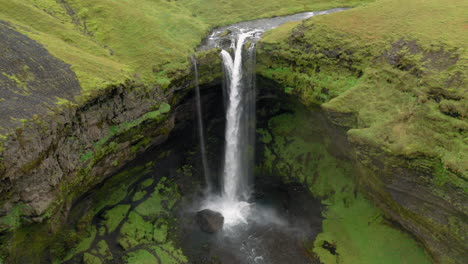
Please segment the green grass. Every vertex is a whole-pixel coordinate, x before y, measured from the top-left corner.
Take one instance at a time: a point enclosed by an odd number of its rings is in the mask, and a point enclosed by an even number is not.
[[[339,7],[350,7],[372,2],[372,0],[333,0],[329,1],[319,0],[290,0],[286,2],[283,0],[262,0],[253,2],[246,0],[231,1],[209,0],[181,0],[180,2],[189,9],[191,10],[193,15],[212,26],[231,24],[237,22],[247,20],[291,14],[307,11],[316,11]]]
[[[468,60],[466,49],[468,41],[466,16],[467,2],[456,0],[403,1],[389,0],[380,0],[354,9],[325,16],[318,16],[302,23],[290,24],[268,32],[263,39],[259,53],[259,73],[282,84],[307,104],[321,104],[327,111],[348,114],[349,119],[333,120],[342,125],[353,128],[349,132],[350,139],[355,142],[362,142],[382,149],[389,153],[413,158],[422,157],[441,161],[446,174],[453,175],[453,180],[447,182],[466,192],[468,175],[467,112],[466,107]],[[391,59],[398,61],[390,65]]]
[[[299,0],[289,1],[287,5],[278,0],[263,0],[255,2],[255,9],[248,0],[231,1],[212,0],[208,1],[192,0],[171,1],[159,0],[127,0],[123,1],[103,0],[68,0],[66,4],[53,0],[0,0],[0,19],[10,22],[20,31],[42,44],[54,55],[72,66],[72,70],[76,73],[82,87],[84,95],[92,95],[94,91],[112,84],[122,83],[125,79],[132,79],[149,85],[157,83],[164,87],[169,86],[174,70],[188,67],[188,57],[212,27],[250,19],[295,13],[300,11],[317,10],[341,6],[352,6],[370,1],[356,0],[328,1],[324,0]],[[73,14],[66,11],[73,10]]]
[[[378,177],[373,178],[371,173],[366,174],[363,184],[370,195],[379,203],[416,226],[424,226],[437,242],[445,244],[454,241],[453,252],[438,253],[439,246],[422,238],[436,261],[447,263],[458,263],[466,237],[461,233],[465,198],[468,191],[468,135],[467,104],[468,86],[466,81],[468,71],[467,40],[466,1],[450,0],[405,1],[389,0],[380,0],[351,10],[324,16],[314,17],[304,22],[286,25],[267,33],[260,44],[260,49],[257,57],[259,73],[280,83],[289,93],[294,94],[306,105],[320,105],[328,114],[329,120],[347,130],[347,138],[352,144],[361,164],[375,172]],[[420,263],[407,255],[391,256],[384,252],[360,251],[360,246],[347,245],[347,241],[354,241],[362,246],[368,240],[375,241],[368,248],[389,243],[396,247],[404,246],[403,238],[405,234],[390,236],[380,226],[386,223],[382,220],[369,226],[359,225],[363,221],[372,220],[373,211],[366,209],[363,201],[354,198],[349,211],[345,202],[333,201],[324,217],[339,220],[326,219],[323,226],[325,235],[320,235],[312,251],[326,258],[326,263],[345,263],[321,248],[324,240],[338,244],[338,253],[350,259],[366,259],[377,257],[396,263]],[[461,213],[448,213],[444,216],[449,224],[440,224],[431,220],[432,212],[423,212],[402,206],[391,197],[386,197],[388,183],[393,175],[414,181],[430,195],[428,199],[443,199]],[[382,232],[382,237],[389,237],[389,242],[366,237],[374,232]],[[418,176],[394,173],[395,168],[402,168]],[[268,149],[264,154],[270,161],[278,149]],[[287,166],[275,160],[275,166],[295,168],[300,165]],[[340,220],[341,218],[354,219],[349,222]],[[297,174],[302,181],[305,173]],[[285,153],[295,153],[286,148]],[[331,173],[329,177],[336,177],[336,173]],[[340,182],[336,178],[332,184]],[[353,210],[361,213],[356,215]]]
[[[5,0],[1,0],[0,4],[2,8],[0,12],[0,19],[10,22],[22,33],[27,35],[45,46],[51,54],[72,65],[72,69],[76,74],[85,93],[92,90],[102,88],[113,83],[121,83],[127,78],[128,72],[126,66],[110,56],[108,51],[92,39],[83,35],[73,24],[70,17],[66,15],[64,7],[51,0],[45,1],[41,1],[42,5],[35,6],[39,1]],[[51,13],[44,12],[45,6],[49,6],[46,10]]]

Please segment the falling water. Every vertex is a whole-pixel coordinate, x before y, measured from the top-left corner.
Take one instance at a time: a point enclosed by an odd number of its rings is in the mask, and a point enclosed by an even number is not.
[[[248,37],[252,36],[252,32],[239,34],[236,46],[234,59],[223,49],[222,56],[224,64],[227,69],[226,72],[231,74],[228,92],[228,100],[226,116],[226,125],[225,138],[226,142],[225,151],[225,157],[223,177],[223,194],[228,200],[235,201],[248,198],[250,193],[248,164],[245,163],[249,160],[245,157],[249,143],[248,128],[250,119],[249,114],[251,114],[249,107],[247,103],[252,103],[251,100],[247,100],[246,95],[250,94],[248,90],[252,87],[247,86],[243,77],[243,58],[242,54],[245,41]]]
[[[203,197],[201,203],[197,205],[195,210],[210,209],[221,213],[224,218],[224,223],[222,236],[214,236],[208,240],[212,242],[209,247],[210,251],[214,248],[227,253],[225,259],[232,262],[231,257],[240,257],[238,263],[258,264],[263,263],[290,263],[283,260],[279,262],[275,259],[277,255],[269,250],[272,238],[281,236],[281,241],[286,233],[288,237],[296,230],[294,226],[290,226],[288,215],[278,213],[277,208],[270,205],[268,200],[256,199],[250,197],[253,191],[253,179],[255,135],[256,121],[255,117],[256,105],[255,68],[256,43],[264,32],[287,22],[298,21],[317,15],[340,11],[346,9],[334,9],[320,12],[307,12],[289,16],[243,22],[225,27],[215,29],[202,46],[201,50],[220,48],[223,67],[223,94],[226,119],[225,136],[225,148],[223,170],[220,176],[220,192],[214,192]],[[292,263],[303,263],[304,258],[301,247],[299,254],[288,252],[285,258]],[[292,241],[303,241],[303,232],[305,228],[301,225],[299,229],[301,234],[291,236]],[[206,247],[203,245],[203,258],[205,258]],[[285,233],[281,233],[287,228],[291,228]],[[196,245],[200,244],[197,236]],[[238,248],[240,256],[235,253]],[[274,250],[278,249],[275,243]],[[270,236],[273,232],[277,235]]]
[[[222,183],[221,196],[213,196],[208,198],[205,202],[204,207],[221,212],[225,220],[225,227],[233,226],[239,223],[247,223],[247,219],[250,209],[250,205],[248,202],[252,189],[252,172],[254,157],[255,109],[255,87],[254,85],[255,47],[252,43],[244,55],[245,43],[247,39],[254,37],[255,31],[237,34],[237,41],[234,47],[234,57],[226,50],[221,50],[221,55],[223,62],[223,68],[225,76],[224,93],[226,97],[226,115],[225,148],[224,167],[221,181]]]
[[[200,148],[201,155],[203,168],[203,172],[205,176],[205,180],[208,192],[210,192],[212,188],[211,187],[211,180],[209,175],[208,160],[207,162],[206,149],[205,136],[204,132],[203,117],[201,103],[200,91],[199,84],[198,70],[196,58],[192,55],[193,70],[194,68],[195,86],[196,95],[197,119],[199,136]]]
[[[307,12],[289,16],[243,22],[225,27],[216,28],[206,40],[201,50],[216,48],[222,48],[221,55],[223,62],[223,68],[224,78],[223,87],[224,103],[226,114],[225,148],[224,167],[221,179],[221,195],[213,194],[205,197],[200,209],[208,208],[220,212],[225,218],[225,226],[229,227],[252,220],[252,215],[261,213],[258,208],[249,203],[253,185],[253,171],[255,136],[255,44],[264,32],[287,22],[298,21],[317,15],[326,14],[344,10],[344,7],[325,11],[313,12]],[[234,54],[229,53],[230,49],[234,50]]]
[[[202,207],[221,212],[225,220],[225,227],[234,226],[240,223],[247,223],[247,218],[250,208],[248,201],[252,190],[252,180],[253,156],[254,150],[253,146],[255,129],[255,103],[254,68],[255,52],[254,45],[251,45],[246,54],[243,54],[246,40],[254,36],[255,31],[237,34],[237,41],[234,50],[234,57],[226,50],[221,50],[221,55],[223,62],[223,69],[225,76],[225,91],[226,117],[225,146],[224,167],[221,181],[222,185],[221,192],[221,196],[214,195],[206,198]]]

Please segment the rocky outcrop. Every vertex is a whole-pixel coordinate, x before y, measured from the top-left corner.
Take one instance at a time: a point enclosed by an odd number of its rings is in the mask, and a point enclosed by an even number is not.
[[[79,107],[70,106],[64,110],[58,111],[48,118],[38,118],[17,129],[4,144],[5,149],[2,153],[1,187],[2,201],[6,214],[1,220],[11,217],[8,213],[21,206],[16,216],[22,216],[23,221],[31,221],[40,222],[51,216],[58,217],[67,211],[74,199],[118,169],[128,160],[134,158],[137,153],[164,140],[173,126],[173,120],[170,116],[170,105],[165,102],[167,99],[155,89],[147,94],[142,87],[134,87],[129,83],[121,86],[112,87],[101,96]],[[11,221],[1,221],[2,231],[17,227],[21,222]]]
[[[214,233],[222,229],[224,222],[224,218],[222,214],[216,211],[210,210],[211,209],[206,209],[201,211],[197,212],[196,217],[197,222],[201,229],[205,232],[210,233]]]

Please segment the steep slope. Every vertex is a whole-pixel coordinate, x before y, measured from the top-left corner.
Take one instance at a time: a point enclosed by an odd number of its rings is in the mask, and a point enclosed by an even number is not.
[[[259,55],[259,73],[282,84],[286,92],[297,95],[307,105],[320,104],[334,123],[346,129],[348,139],[354,146],[356,156],[362,166],[360,181],[364,191],[391,216],[422,240],[439,263],[462,263],[467,256],[466,240],[468,203],[468,167],[467,116],[468,110],[466,74],[468,65],[466,47],[468,41],[467,26],[464,16],[468,4],[464,1],[402,1],[381,0],[367,6],[327,16],[313,18],[302,23],[289,24],[270,32],[263,40],[263,46]]]

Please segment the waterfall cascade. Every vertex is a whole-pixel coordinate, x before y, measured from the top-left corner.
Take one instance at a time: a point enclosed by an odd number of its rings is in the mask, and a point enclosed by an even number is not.
[[[206,201],[205,207],[221,212],[223,215],[227,226],[234,225],[241,222],[246,223],[249,210],[249,205],[248,200],[252,190],[252,174],[254,146],[255,120],[255,86],[253,81],[255,57],[255,46],[252,42],[246,53],[245,51],[246,47],[245,42],[250,38],[255,36],[256,30],[238,34],[236,44],[232,46],[234,50],[234,57],[226,49],[221,51],[225,76],[224,82],[226,101],[226,119],[225,144],[224,167],[221,180],[222,186],[220,196],[212,197]]]
[[[192,57],[193,69],[194,73],[196,98],[197,116],[197,122],[199,138],[200,146],[200,151],[205,179],[207,190],[209,193],[212,189],[212,181],[210,177],[210,173],[206,153],[206,148],[204,128],[203,121],[203,114],[202,110],[199,83],[198,68],[196,59],[193,55]]]
[[[226,118],[224,167],[220,182],[222,183],[220,195],[213,194],[205,198],[200,209],[209,209],[220,212],[224,217],[224,226],[230,227],[242,223],[246,223],[251,211],[256,210],[249,202],[250,196],[253,189],[253,171],[255,136],[255,43],[266,30],[272,29],[287,22],[298,21],[317,15],[340,11],[346,9],[332,9],[327,11],[313,12],[307,12],[294,15],[269,19],[262,19],[244,22],[226,27],[217,28],[205,41],[204,45],[200,49],[222,48],[221,54],[224,75],[223,90]],[[234,50],[233,55],[228,51]]]
[[[253,162],[253,157],[249,153],[249,148],[253,149],[250,138],[254,132],[254,122],[250,122],[254,119],[255,112],[251,111],[256,100],[249,100],[250,96],[255,93],[253,84],[248,81],[248,76],[254,73],[248,72],[243,62],[245,57],[246,61],[253,59],[250,53],[243,57],[244,43],[248,37],[252,37],[254,32],[248,32],[239,34],[235,50],[235,54],[234,58],[225,50],[221,52],[226,74],[230,74],[229,83],[224,86],[228,89],[227,93],[228,98],[227,102],[225,141],[226,139],[222,191],[222,195],[231,201],[235,201],[241,199],[246,200],[249,198],[251,177],[249,169],[251,167],[248,163]]]

